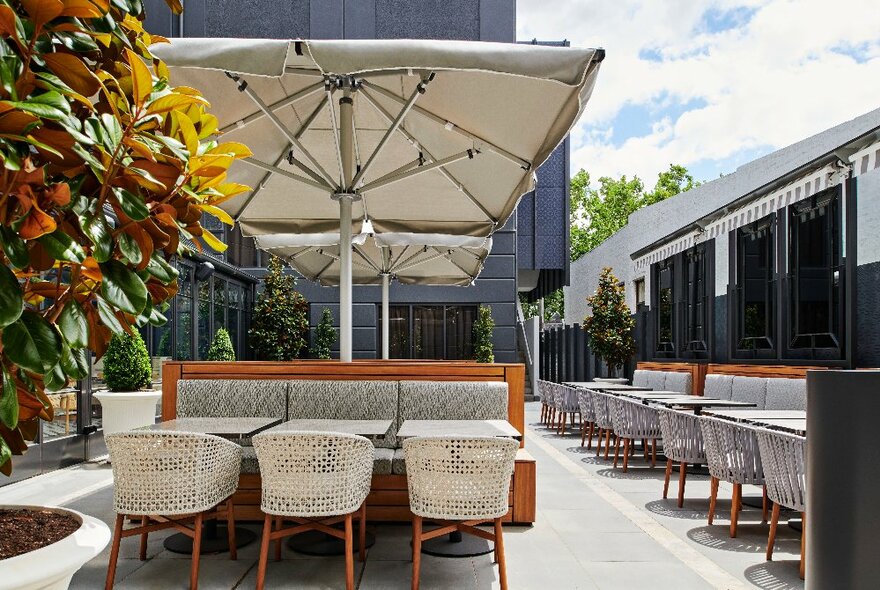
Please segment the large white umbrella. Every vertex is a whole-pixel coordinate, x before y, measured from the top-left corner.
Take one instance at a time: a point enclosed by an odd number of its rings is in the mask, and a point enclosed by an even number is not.
[[[354,284],[382,285],[382,359],[388,359],[390,355],[389,333],[390,329],[389,301],[390,282],[392,278],[403,284],[468,286],[477,278],[491,249],[491,238],[470,238],[469,243],[462,243],[460,239],[451,240],[439,235],[428,245],[409,244],[398,246],[386,243],[380,238],[368,238],[362,235],[354,238],[351,279]],[[285,260],[306,278],[326,286],[340,285],[342,270],[338,234],[336,239],[329,238],[325,244],[304,246],[274,246],[277,236],[264,236],[256,239],[259,247]],[[458,246],[449,246],[451,241],[457,242]]]
[[[230,170],[230,179],[254,188],[222,205],[236,219],[245,236],[290,235],[292,244],[304,235],[340,234],[340,347],[342,360],[351,360],[351,249],[346,246],[369,219],[376,234],[394,233],[406,243],[426,242],[422,234],[444,234],[486,238],[507,221],[522,195],[534,187],[534,171],[565,137],[588,101],[604,54],[601,50],[478,42],[405,40],[309,41],[181,38],[153,51],[170,66],[173,83],[199,88],[211,103],[225,139],[246,143],[255,154]]]

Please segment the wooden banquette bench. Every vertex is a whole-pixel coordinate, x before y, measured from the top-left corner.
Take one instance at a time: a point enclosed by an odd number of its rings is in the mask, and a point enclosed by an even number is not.
[[[409,521],[411,517],[402,449],[395,433],[405,419],[505,419],[524,433],[524,367],[520,364],[492,364],[399,361],[360,361],[356,363],[341,363],[334,361],[296,361],[291,362],[166,362],[163,366],[162,416],[166,420],[179,416],[246,417],[360,419],[389,419],[394,422],[390,434],[377,442],[371,491],[367,499],[368,519],[374,521]],[[533,458],[522,447],[517,456],[509,500],[511,508],[506,521],[517,524],[532,524],[535,519],[536,464]],[[247,520],[263,520],[260,505],[261,483],[257,461],[249,441],[244,441],[244,454],[239,488],[234,497],[236,518]]]

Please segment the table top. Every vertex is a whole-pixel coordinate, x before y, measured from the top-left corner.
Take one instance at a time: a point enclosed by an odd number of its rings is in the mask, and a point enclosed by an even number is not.
[[[591,382],[564,382],[563,384],[575,387],[585,388],[597,390],[610,391],[649,391],[652,389],[648,387],[643,387],[617,383],[601,382],[589,381]]]
[[[762,426],[802,436],[806,436],[806,419],[767,419],[755,423],[755,426]]]
[[[670,391],[655,391],[623,391],[617,392],[620,396],[643,400],[688,397],[692,397],[678,392]]]
[[[225,417],[192,417],[188,418],[178,418],[143,427],[142,429],[171,432],[192,432],[232,438],[242,438],[252,436],[265,429],[280,423],[281,419],[273,418]]]
[[[720,410],[706,410],[705,414],[727,419],[746,422],[759,422],[769,419],[783,420],[794,419],[806,420],[806,411],[802,410],[772,410],[750,409],[724,409]]]
[[[509,437],[518,440],[522,440],[522,434],[506,420],[405,420],[397,434],[398,438],[408,438],[422,436],[480,436]]]
[[[282,423],[269,429],[268,432],[295,431],[334,432],[339,433],[353,434],[368,437],[381,437],[386,435],[393,424],[393,420],[357,420],[335,419],[294,419]]]
[[[703,396],[683,396],[676,398],[657,398],[651,402],[668,406],[701,408],[708,407],[755,407],[755,403],[730,400],[726,400],[711,398],[707,398]]]

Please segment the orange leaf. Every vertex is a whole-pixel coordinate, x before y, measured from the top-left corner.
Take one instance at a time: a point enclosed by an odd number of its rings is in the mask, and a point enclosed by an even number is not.
[[[100,88],[100,81],[84,63],[76,56],[66,53],[55,52],[41,55],[50,70],[75,91],[87,97],[95,95]]]
[[[150,148],[141,142],[130,137],[126,137],[123,141],[129,147],[139,156],[152,162],[156,162],[155,156]]]
[[[53,202],[60,206],[65,206],[69,204],[71,199],[70,187],[65,183],[59,183],[53,185],[46,190],[46,196]]]
[[[60,0],[21,0],[21,2],[34,24],[36,29],[41,29],[43,25],[57,17],[62,13],[64,6]]]
[[[83,276],[99,283],[103,278],[99,265],[95,258],[89,256],[83,261],[81,268],[81,272]]]
[[[142,107],[152,91],[153,81],[151,72],[139,55],[127,48],[126,53],[132,74],[132,92],[134,103],[137,107]]]
[[[19,234],[22,239],[28,240],[32,240],[46,234],[52,233],[57,227],[55,220],[39,208],[38,204],[34,202],[31,207],[19,229]]]
[[[35,115],[18,110],[8,110],[0,114],[0,133],[18,135],[22,135],[26,128],[39,120]]]
[[[142,260],[137,269],[138,271],[143,270],[147,266],[154,251],[153,241],[148,233],[139,224],[131,224],[126,227],[125,232],[134,239],[142,253]]]
[[[89,0],[63,0],[64,8],[61,14],[63,16],[81,18],[99,18],[106,13],[106,8],[103,12]]]
[[[7,35],[13,38],[18,43],[18,37],[15,25],[15,20],[16,16],[14,11],[9,7],[5,5],[0,5],[0,35]]]

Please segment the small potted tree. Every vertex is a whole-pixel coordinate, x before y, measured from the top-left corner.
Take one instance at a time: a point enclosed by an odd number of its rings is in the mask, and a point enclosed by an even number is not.
[[[616,377],[618,372],[635,353],[635,345],[632,333],[635,323],[630,308],[626,305],[624,288],[615,277],[611,268],[605,267],[601,273],[597,290],[595,294],[586,299],[592,310],[592,315],[585,317],[583,327],[587,334],[590,346],[593,352],[606,363],[609,376]]]
[[[104,367],[104,378],[108,391],[97,392],[93,395],[101,404],[104,435],[129,430],[155,423],[156,405],[162,393],[151,388],[151,364],[149,354],[142,338],[136,330],[133,334],[113,334],[103,359]]]
[[[216,333],[207,353],[207,361],[224,361],[228,362],[235,361],[236,357],[229,333],[225,328],[219,328]]]
[[[493,330],[495,325],[490,306],[480,305],[478,311],[478,315],[473,327],[473,338],[474,354],[476,362],[481,363],[494,363],[494,355],[492,339]]]
[[[251,345],[258,360],[279,361],[288,361],[299,357],[306,347],[309,327],[308,312],[308,303],[302,295],[295,290],[296,280],[294,276],[284,273],[284,264],[280,258],[272,255],[263,284],[254,307],[252,326],[249,332]]]
[[[316,328],[315,335],[315,341],[311,351],[313,356],[317,359],[330,359],[332,347],[337,339],[337,333],[333,326],[333,319],[331,310],[323,307],[321,320]]]

